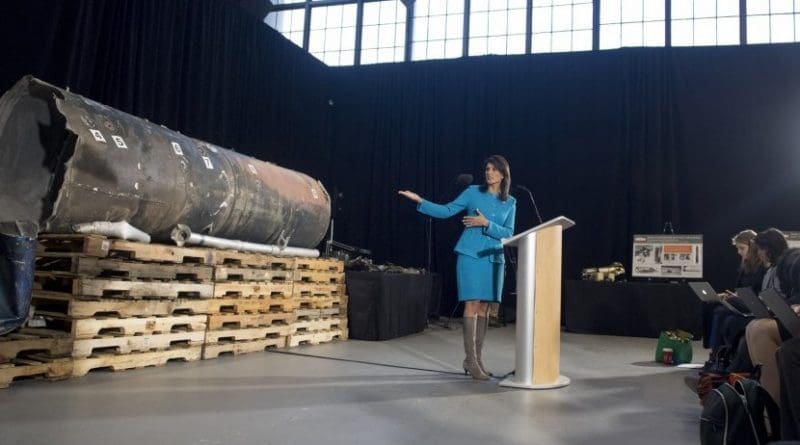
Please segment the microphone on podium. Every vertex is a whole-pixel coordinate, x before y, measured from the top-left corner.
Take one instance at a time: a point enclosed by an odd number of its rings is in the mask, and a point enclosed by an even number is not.
[[[539,224],[543,224],[543,221],[541,217],[532,192],[531,191],[531,190],[526,187],[522,185],[515,185],[515,188],[525,191],[529,196],[534,208]]]

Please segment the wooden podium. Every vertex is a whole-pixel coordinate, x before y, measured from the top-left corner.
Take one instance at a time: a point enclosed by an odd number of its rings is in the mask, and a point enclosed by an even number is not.
[[[502,241],[503,246],[518,247],[517,274],[516,336],[515,373],[500,382],[499,386],[529,389],[552,389],[569,385],[570,379],[559,374],[560,358],[560,326],[562,243],[562,231],[575,225],[575,221],[560,216]]]

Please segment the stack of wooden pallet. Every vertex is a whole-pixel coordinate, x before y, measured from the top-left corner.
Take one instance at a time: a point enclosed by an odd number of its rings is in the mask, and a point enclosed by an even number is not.
[[[93,369],[104,368],[119,370],[162,365],[171,360],[193,361],[199,359],[204,341],[209,303],[214,293],[212,257],[210,250],[120,241],[93,236],[49,235],[40,238],[32,303],[36,315],[45,318],[48,330],[59,330],[69,333],[73,363],[72,376],[81,376]]]
[[[42,376],[53,380],[81,376],[95,369],[121,370],[162,365],[171,360],[190,361],[215,358],[222,354],[238,354],[305,344],[317,344],[347,337],[347,305],[343,263],[336,260],[276,257],[261,254],[202,248],[191,248],[113,240],[97,235],[44,235],[40,237],[32,302],[36,319],[45,321],[46,327],[21,329],[0,338],[0,389],[19,378]]]
[[[339,260],[323,259],[296,258],[294,268],[293,299],[296,307],[295,311],[296,319],[292,326],[292,333],[288,340],[288,346],[292,347],[304,344],[317,344],[331,341],[335,339],[343,340],[347,338],[347,300],[344,281],[344,264]]]
[[[0,336],[0,388],[6,388],[14,380],[20,378],[42,376],[52,380],[66,379],[72,375],[73,365],[71,356],[72,340],[67,333],[45,329],[38,329],[24,328],[4,336]]]
[[[204,360],[215,358],[224,353],[237,355],[244,353],[258,352],[270,348],[284,348],[291,324],[294,320],[294,305],[292,299],[292,274],[295,258],[279,258],[261,254],[222,250],[214,250],[215,272],[214,299],[210,302],[208,327],[203,355]]]

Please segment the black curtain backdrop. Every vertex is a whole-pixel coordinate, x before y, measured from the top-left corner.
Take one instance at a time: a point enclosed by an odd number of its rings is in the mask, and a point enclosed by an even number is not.
[[[582,268],[622,261],[630,272],[632,235],[636,233],[660,233],[667,221],[680,233],[702,233],[705,241],[705,276],[720,289],[734,286],[738,259],[729,239],[742,228],[762,230],[772,225],[787,230],[800,230],[799,191],[800,173],[800,47],[794,44],[742,47],[652,49],[635,48],[604,52],[479,58],[334,69],[336,103],[329,149],[337,153],[329,183],[338,184],[350,197],[339,233],[346,241],[371,247],[380,257],[403,264],[424,265],[425,239],[424,220],[409,202],[395,196],[397,189],[410,188],[430,199],[446,201],[459,191],[451,185],[458,173],[471,173],[481,179],[483,158],[494,153],[505,154],[511,163],[513,181],[533,189],[544,220],[564,214],[578,223],[564,235],[564,278],[578,278]],[[443,312],[448,313],[455,303],[453,246],[461,229],[457,220],[435,222],[435,269],[443,274],[445,284]],[[535,215],[525,192],[513,192],[518,199],[518,230],[535,224]]]
[[[339,68],[326,67],[229,1],[149,0],[34,0],[2,2],[0,36],[0,88],[4,90],[29,73],[104,103],[199,138],[310,174],[344,195],[336,225],[337,240],[374,250],[376,261],[415,266],[425,265],[425,222],[410,203],[397,195],[397,189],[411,189],[432,200],[447,201],[460,191],[453,182],[460,172],[482,177],[482,159],[493,153],[505,154],[511,163],[513,181],[533,189],[544,220],[564,214],[579,224],[565,233],[564,278],[578,278],[581,268],[621,261],[630,269],[632,234],[659,233],[668,220],[678,233],[702,233],[705,237],[705,276],[718,288],[732,287],[738,259],[728,240],[742,228],[800,230],[797,189],[800,184],[800,44],[693,48],[636,48],[597,52],[478,58]],[[434,270],[442,272],[445,284],[444,314],[455,305],[453,246],[460,231],[458,219],[434,222]],[[526,194],[513,191],[518,200],[517,228],[521,230],[536,223]]]

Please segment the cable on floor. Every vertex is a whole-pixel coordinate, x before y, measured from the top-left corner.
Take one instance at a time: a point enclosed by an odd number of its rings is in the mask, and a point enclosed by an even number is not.
[[[463,376],[463,372],[440,370],[405,366],[359,360],[325,356],[278,350],[274,349],[269,349],[266,351],[274,353],[312,358],[324,359],[329,360],[378,366],[393,368],[435,373],[444,374]],[[513,373],[513,371],[504,376],[498,378],[503,378]]]

